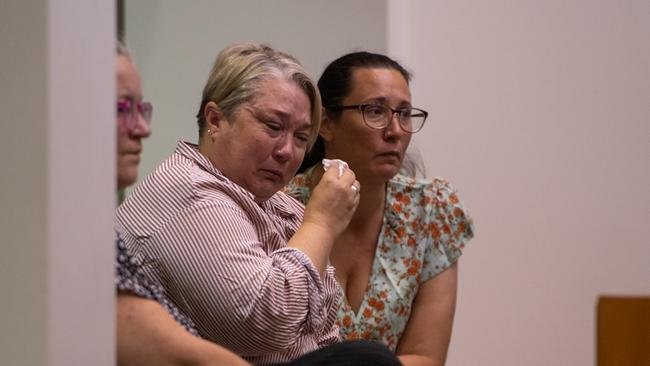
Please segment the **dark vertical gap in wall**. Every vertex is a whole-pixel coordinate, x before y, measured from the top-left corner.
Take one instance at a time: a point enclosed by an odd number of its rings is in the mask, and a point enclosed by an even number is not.
[[[124,12],[125,14],[124,0],[116,0],[116,4],[117,26],[117,35],[118,39],[123,40],[125,39],[125,21]]]

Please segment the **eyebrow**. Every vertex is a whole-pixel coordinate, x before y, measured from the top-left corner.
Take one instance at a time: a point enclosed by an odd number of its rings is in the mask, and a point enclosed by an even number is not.
[[[268,109],[252,106],[247,107],[251,113],[258,118],[262,117],[263,118],[267,118],[271,115],[277,115],[284,123],[287,119],[291,117],[291,113],[286,112],[272,107]],[[311,113],[310,117],[307,122],[301,124],[296,130],[300,130],[307,129],[311,130],[313,126],[311,119]]]
[[[383,96],[382,96],[371,98],[360,104],[369,104],[378,103],[388,105],[388,100],[387,98]],[[403,101],[399,103],[398,102],[398,106],[407,106],[412,107],[412,103],[407,101]]]
[[[138,100],[142,100],[142,98],[139,98],[135,95],[129,91],[122,91],[124,92],[119,92],[118,95],[117,99],[120,100],[128,100],[133,102],[137,102]]]

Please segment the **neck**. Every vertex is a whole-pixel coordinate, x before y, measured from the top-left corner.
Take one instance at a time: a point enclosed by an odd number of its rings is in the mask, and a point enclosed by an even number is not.
[[[117,204],[118,206],[124,201],[125,197],[125,188],[124,188],[117,190],[117,197],[116,195],[117,200]]]
[[[372,223],[376,220],[380,222],[384,211],[386,192],[386,186],[385,182],[377,183],[373,184],[360,181],[361,187],[359,204],[354,214],[349,226],[349,230],[356,230],[368,225],[369,222]]]
[[[210,141],[205,136],[199,139],[198,149],[198,151],[214,164],[214,162],[210,152],[209,145]]]
[[[199,140],[198,151],[206,158],[208,159],[213,166],[215,168],[225,175],[226,174],[221,168],[219,163],[218,165],[218,159],[215,158],[219,156],[219,153],[215,151],[213,144],[216,142],[211,141],[209,137],[204,137]]]

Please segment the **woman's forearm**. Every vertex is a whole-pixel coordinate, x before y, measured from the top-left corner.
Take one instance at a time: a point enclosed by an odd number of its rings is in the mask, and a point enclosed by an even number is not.
[[[426,356],[411,354],[406,354],[404,355],[398,355],[398,358],[404,366],[444,366],[444,362],[436,361]]]
[[[124,293],[119,293],[117,301],[117,357],[118,365],[122,366],[137,365],[141,366],[154,365],[185,366],[189,365],[204,366],[230,365],[245,366],[250,365],[235,354],[220,346],[192,335],[173,319],[171,315],[159,304],[155,301]]]

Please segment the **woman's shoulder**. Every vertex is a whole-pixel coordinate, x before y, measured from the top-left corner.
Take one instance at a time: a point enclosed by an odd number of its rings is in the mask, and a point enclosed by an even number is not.
[[[388,203],[398,212],[409,212],[416,215],[420,214],[424,215],[424,220],[441,221],[462,221],[467,223],[463,226],[471,227],[472,221],[467,211],[461,201],[457,189],[444,178],[425,179],[408,177],[400,175],[396,175],[389,183],[387,198]]]
[[[435,178],[431,179],[410,177],[398,174],[390,180],[388,184],[389,192],[396,194],[407,195],[413,198],[427,198],[434,199],[437,201],[443,200],[448,201],[455,201],[457,198],[457,191],[445,178]]]
[[[394,200],[391,212],[396,212],[405,220],[410,219],[414,230],[421,230],[431,237],[433,245],[430,249],[438,254],[431,257],[429,262],[434,264],[434,268],[445,268],[459,258],[467,242],[474,236],[474,228],[473,221],[468,212],[462,204],[457,191],[447,180],[442,178],[428,179],[417,179],[401,176],[397,176],[391,181]]]

